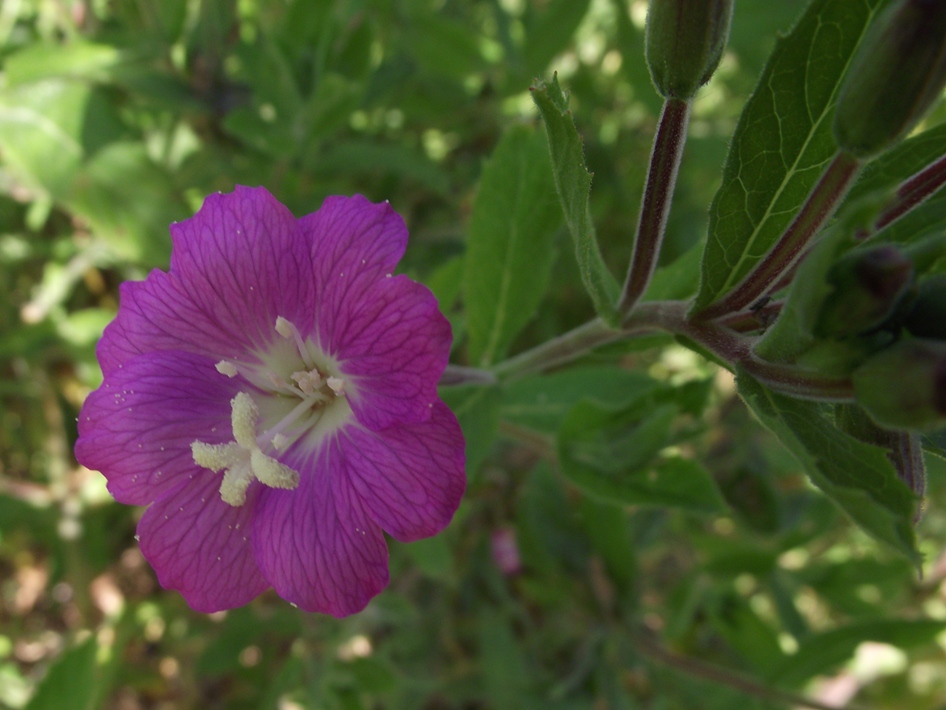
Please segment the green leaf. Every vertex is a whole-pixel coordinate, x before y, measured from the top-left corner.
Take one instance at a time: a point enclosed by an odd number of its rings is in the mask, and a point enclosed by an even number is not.
[[[605,264],[598,245],[589,205],[589,200],[592,177],[585,165],[582,143],[569,111],[567,99],[555,77],[550,82],[541,82],[532,88],[532,95],[545,123],[555,182],[566,223],[574,241],[577,261],[584,286],[592,300],[596,313],[610,324],[616,325],[619,319],[615,307],[619,294],[619,286]]]
[[[104,44],[97,44],[80,40],[64,44],[37,44],[29,46],[13,55],[5,61],[4,68],[8,86],[14,86],[51,78],[66,77],[88,79],[98,81],[107,81],[110,77],[110,70],[127,58],[115,47]]]
[[[915,620],[886,619],[858,623],[810,636],[803,640],[794,654],[774,670],[769,680],[780,685],[797,687],[814,676],[829,673],[853,656],[858,646],[865,641],[880,642],[907,649],[933,643],[936,637],[946,626],[946,622],[929,620]]]
[[[519,380],[504,388],[501,413],[502,419],[543,432],[554,433],[558,431],[565,417],[575,404],[583,399],[606,406],[619,407],[655,391],[661,386],[660,382],[643,373],[614,366],[581,367]]]
[[[884,153],[867,165],[849,194],[845,200],[845,204],[850,204],[872,193],[880,191],[891,191],[939,157],[946,153],[946,123],[912,137]]]
[[[95,636],[91,636],[81,643],[63,653],[53,664],[38,688],[36,693],[27,705],[25,710],[60,710],[67,708],[78,710],[91,710],[96,694],[96,685],[100,670],[96,659],[98,648]]]
[[[519,708],[527,704],[531,706],[530,698],[532,681],[526,659],[510,625],[496,609],[484,608],[480,613],[476,624],[480,649],[479,656],[486,694],[496,708]]]
[[[746,104],[734,134],[721,185],[711,206],[709,236],[703,258],[701,287],[695,305],[699,310],[728,293],[766,254],[797,213],[837,149],[831,123],[838,87],[854,52],[868,24],[884,0],[815,0],[789,35],[779,41],[752,96]]]
[[[568,46],[578,26],[587,12],[591,0],[552,0],[543,4],[541,11],[536,10],[536,5],[527,5],[532,12],[525,28],[526,33],[523,54],[527,69],[531,76],[543,73],[551,60]]]
[[[561,222],[561,212],[555,201],[552,178],[542,136],[526,126],[516,126],[506,132],[484,170],[473,206],[468,233],[468,249],[465,261],[464,290],[468,321],[470,358],[481,366],[488,366],[504,356],[515,336],[534,315],[547,287],[554,258],[554,236]]]
[[[455,577],[454,564],[454,559],[449,546],[444,535],[435,535],[435,536],[415,541],[404,546],[408,554],[423,574],[433,579],[443,581],[450,581]]]
[[[4,161],[27,186],[55,197],[59,196],[67,190],[85,155],[82,136],[86,121],[86,114],[94,95],[91,89],[82,83],[57,80],[48,80],[4,91],[0,96],[0,144]]]
[[[575,485],[587,493],[606,503],[624,505],[672,506],[695,512],[715,512],[724,508],[721,496],[708,473],[696,462],[677,457],[654,460],[660,450],[670,444],[670,429],[679,411],[673,403],[641,408],[638,403],[617,411],[603,408],[590,402],[579,402],[568,414],[560,429],[558,440],[558,455],[563,474]]]
[[[69,208],[88,222],[97,236],[107,243],[116,257],[135,261],[147,266],[162,266],[167,263],[170,252],[169,223],[188,217],[188,211],[176,191],[169,173],[151,161],[143,144],[129,141],[113,143],[97,153],[82,169],[65,201]]]
[[[670,264],[657,268],[644,296],[644,300],[648,301],[667,300],[680,300],[688,298],[693,295],[699,281],[700,267],[703,250],[702,244],[696,244]]]
[[[827,418],[817,403],[790,398],[771,391],[756,381],[737,366],[737,386],[739,393],[759,420],[791,451],[814,484],[868,534],[919,564],[912,522],[916,503],[914,495],[898,477],[882,448],[861,442],[837,429]]]
[[[468,478],[473,476],[488,453],[496,436],[499,420],[500,393],[498,388],[472,385],[466,386],[442,388],[440,394],[444,402],[453,410],[462,428],[466,444],[466,470]]]

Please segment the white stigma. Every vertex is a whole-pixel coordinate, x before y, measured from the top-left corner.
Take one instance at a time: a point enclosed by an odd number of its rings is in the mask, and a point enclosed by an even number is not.
[[[222,360],[216,364],[215,367],[218,372],[228,377],[232,378],[238,374],[238,370],[234,364],[226,360]]]
[[[234,441],[223,444],[209,444],[196,440],[191,445],[193,460],[198,465],[216,472],[225,471],[220,488],[221,498],[230,505],[237,507],[245,504],[247,488],[255,479],[272,488],[295,489],[299,483],[299,475],[296,471],[262,452],[256,441],[256,429],[259,418],[259,409],[249,394],[240,391],[231,401],[231,423]]]

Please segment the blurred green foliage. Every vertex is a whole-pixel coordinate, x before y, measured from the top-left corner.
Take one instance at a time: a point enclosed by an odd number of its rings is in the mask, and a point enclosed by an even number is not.
[[[524,379],[507,388],[451,388],[442,394],[461,420],[468,440],[469,492],[452,526],[437,539],[391,547],[392,584],[364,613],[342,621],[301,614],[270,593],[243,609],[205,617],[158,587],[132,536],[139,511],[112,503],[100,475],[77,467],[71,453],[78,407],[100,380],[94,344],[117,308],[118,284],[169,264],[168,223],[192,215],[206,194],[238,184],[265,185],[298,215],[312,212],[328,194],[360,193],[393,203],[412,231],[405,271],[431,285],[454,326],[456,363],[473,364],[544,341],[592,316],[566,230],[554,213],[508,260],[536,259],[536,281],[550,284],[542,303],[529,302],[523,331],[483,320],[460,300],[493,287],[465,268],[466,248],[497,249],[495,226],[470,219],[494,172],[542,137],[529,85],[558,71],[594,180],[589,206],[607,266],[617,275],[625,269],[659,104],[643,59],[644,1],[610,0],[2,0],[0,18],[0,708],[274,708],[616,708],[788,708],[765,688],[851,697],[875,708],[937,708],[946,703],[946,511],[946,464],[930,460],[930,507],[918,530],[924,576],[859,532],[809,483],[796,460],[756,423],[736,397],[731,377],[665,338],[602,349],[576,370]],[[679,268],[658,273],[652,295],[683,297],[695,293],[700,245],[736,119],[777,39],[803,10],[803,0],[739,0],[721,68],[696,99],[662,262]],[[648,650],[654,638],[675,653],[713,664],[715,676]],[[904,155],[875,171],[876,180],[907,168]],[[763,689],[751,697],[734,689],[733,676]],[[922,208],[942,223],[944,201],[934,199]],[[519,561],[501,556],[501,542],[514,541]],[[617,489],[624,506],[601,503]]]

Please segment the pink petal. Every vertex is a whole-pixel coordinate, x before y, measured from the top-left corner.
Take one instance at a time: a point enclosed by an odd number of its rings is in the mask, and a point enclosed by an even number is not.
[[[194,217],[171,226],[174,249],[169,274],[154,270],[144,282],[124,284],[121,289],[121,306],[115,321],[108,327],[97,351],[104,373],[109,373],[130,357],[143,352],[174,349],[201,353],[216,358],[244,359],[277,337],[273,326],[278,315],[291,320],[304,332],[311,328],[314,291],[310,245],[292,214],[263,188],[237,187],[233,193],[210,195]]]
[[[388,583],[387,548],[381,531],[368,515],[358,495],[353,491],[343,475],[343,452],[335,442],[325,442],[319,453],[307,461],[284,461],[301,473],[300,487],[291,491],[263,488],[259,494],[253,539],[255,556],[263,575],[280,596],[307,611],[327,613],[340,618],[360,611]]]
[[[341,320],[333,320],[322,311],[319,316],[320,323],[332,328],[332,353],[341,363],[342,375],[352,381],[348,396],[354,413],[361,423],[373,429],[380,429],[394,424],[424,421],[430,414],[430,405],[437,400],[437,384],[446,366],[452,337],[448,321],[440,312],[435,298],[427,288],[403,276],[381,279],[361,293],[351,294],[352,303]]]
[[[223,502],[219,494],[221,475],[202,469],[194,478],[172,490],[148,508],[138,525],[138,534],[142,553],[155,570],[162,587],[179,591],[194,610],[207,613],[233,608],[248,603],[268,587],[257,566],[252,553],[253,506],[257,486],[251,486],[244,506],[234,507]]]
[[[351,197],[335,196],[326,198],[319,210],[300,219],[299,225],[311,244],[312,256],[318,287],[317,300],[326,312],[336,312],[349,300],[348,291],[354,286],[356,293],[393,270],[403,255],[407,245],[408,233],[403,220],[388,203],[374,204],[359,194]]]
[[[239,378],[231,379],[217,372],[211,359],[190,353],[167,351],[137,356],[107,374],[101,387],[88,396],[80,412],[78,423],[79,437],[75,449],[77,460],[88,468],[101,471],[108,480],[108,489],[120,503],[146,505],[200,470],[193,461],[190,445],[194,440],[220,444],[231,439],[230,401],[243,381]]]
[[[446,527],[458,507],[465,488],[463,435],[455,417],[446,405],[437,399],[428,422],[392,427],[376,432],[349,426],[338,436],[343,453],[343,470],[373,519],[385,531],[399,540],[407,542],[434,535]]]

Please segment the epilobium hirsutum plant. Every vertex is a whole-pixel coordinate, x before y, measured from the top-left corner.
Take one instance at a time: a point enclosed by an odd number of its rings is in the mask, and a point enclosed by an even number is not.
[[[943,89],[946,28],[941,4],[914,0],[815,0],[790,34],[779,42],[739,121],[710,215],[699,278],[677,277],[691,297],[671,299],[654,286],[694,97],[721,63],[734,5],[725,0],[651,0],[645,55],[663,104],[623,287],[606,266],[588,207],[591,181],[565,93],[555,77],[532,87],[548,140],[518,125],[509,130],[485,168],[473,209],[464,274],[467,366],[447,366],[451,332],[429,291],[393,271],[406,246],[407,230],[389,206],[332,197],[316,212],[297,221],[262,188],[211,196],[193,218],[174,226],[171,270],[123,287],[120,312],[98,346],[105,382],[87,401],[79,418],[78,460],[103,472],[118,501],[149,506],[138,527],[142,551],[166,587],[178,589],[195,609],[209,611],[243,605],[268,587],[304,609],[343,615],[360,610],[388,581],[384,531],[402,541],[433,535],[450,522],[463,490],[463,439],[453,414],[438,398],[437,385],[512,389],[518,379],[570,364],[600,346],[663,332],[734,373],[738,391],[755,415],[792,451],[815,484],[870,535],[916,562],[914,529],[925,484],[921,436],[946,425],[946,331],[943,306],[944,225],[916,219],[946,183],[946,132],[939,127],[907,140]],[[698,406],[646,387],[626,408],[614,412],[580,400],[541,437],[512,421],[507,433],[531,441],[582,491],[603,502],[718,510],[722,500],[707,472],[667,445],[673,421]],[[598,317],[571,331],[509,358],[506,352],[539,303],[551,269],[551,243],[561,213],[572,238],[581,279]]]

